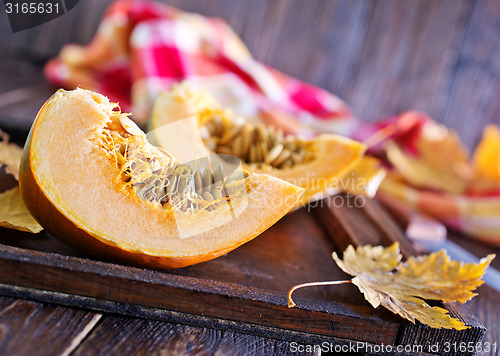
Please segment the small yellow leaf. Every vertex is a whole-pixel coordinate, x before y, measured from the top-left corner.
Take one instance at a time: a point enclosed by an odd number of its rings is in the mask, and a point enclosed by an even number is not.
[[[409,183],[416,187],[423,188],[430,188],[452,193],[460,193],[464,191],[467,185],[467,180],[459,175],[452,169],[448,169],[450,163],[443,163],[439,170],[420,157],[414,157],[404,152],[401,148],[389,140],[384,147],[389,161],[395,168],[398,173]]]
[[[472,170],[469,160],[469,153],[456,133],[437,123],[430,121],[423,125],[421,133],[414,143],[414,153],[410,153],[392,141],[387,141],[384,147],[389,161],[400,175],[409,183],[416,187],[435,189],[451,193],[462,193],[467,187],[468,183],[472,176]]]
[[[18,180],[19,172],[19,167],[21,159],[22,153],[22,148],[14,144],[8,142],[8,136],[0,130],[0,138],[4,138],[0,143],[0,168],[2,165],[6,165],[6,172],[13,175],[16,180]]]
[[[478,264],[471,263],[467,264],[452,260],[443,250],[426,256],[408,258],[406,262],[400,263],[399,245],[396,243],[388,248],[367,246],[360,246],[355,250],[351,245],[345,250],[343,261],[333,252],[333,258],[341,269],[354,277],[351,282],[356,285],[373,307],[383,306],[395,313],[413,322],[417,320],[434,328],[456,329],[460,330],[469,328],[460,321],[449,316],[445,309],[430,306],[422,299],[437,300],[448,302],[455,301],[464,302],[469,300],[476,295],[473,291],[484,282],[480,279],[495,256],[491,254],[480,260]]]
[[[497,183],[500,182],[500,129],[494,125],[487,125],[483,132],[483,136],[474,153],[473,160],[473,164],[475,172],[475,179],[492,181]]]
[[[38,233],[44,229],[35,221],[26,208],[22,198],[18,187],[13,188],[13,189],[0,193],[0,226],[27,232]]]

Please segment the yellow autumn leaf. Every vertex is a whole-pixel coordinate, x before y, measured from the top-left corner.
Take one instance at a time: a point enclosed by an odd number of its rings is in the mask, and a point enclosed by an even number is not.
[[[44,229],[35,221],[26,208],[23,201],[18,187],[13,188],[13,189],[0,193],[0,226],[27,232],[38,233]]]
[[[436,189],[452,193],[460,193],[465,190],[472,174],[472,170],[469,161],[469,153],[460,140],[459,136],[453,131],[448,129],[442,125],[429,121],[422,127],[422,131],[415,143],[416,156],[406,152],[393,141],[387,141],[384,147],[389,161],[395,168],[398,173],[409,183],[417,187]]]
[[[494,125],[487,125],[483,132],[483,136],[474,153],[473,162],[476,175],[479,176],[491,179],[491,180],[500,181],[500,129]]]
[[[474,153],[472,163],[474,174],[469,183],[469,191],[482,193],[480,192],[496,191],[500,184],[500,130],[498,126],[492,124],[485,127],[483,131],[483,135]]]
[[[444,250],[424,256],[409,258],[406,262],[401,263],[402,256],[399,251],[399,244],[395,243],[389,247],[385,248],[381,246],[360,246],[355,250],[351,244],[344,252],[342,261],[334,252],[332,256],[341,270],[355,277],[349,281],[315,282],[307,283],[293,287],[288,294],[289,308],[295,305],[291,297],[293,291],[301,287],[346,283],[354,283],[364,295],[365,299],[375,308],[381,305],[404,318],[413,322],[417,320],[434,328],[439,328],[463,330],[469,328],[464,323],[457,319],[451,317],[446,309],[428,305],[423,299],[438,300],[445,302],[466,302],[476,295],[473,291],[484,282],[480,279],[495,256],[493,253],[482,259],[476,264],[472,263],[468,264],[451,260]]]
[[[12,143],[8,143],[8,136],[0,130],[0,138],[2,138],[2,141],[0,141],[0,167],[5,164],[6,168],[6,172],[13,175],[16,180],[18,180],[19,172],[19,167],[21,159],[22,153],[22,148]]]
[[[333,258],[341,269],[348,274],[355,276],[352,281],[360,290],[373,307],[383,306],[406,319],[415,323],[415,319],[434,328],[456,329],[460,330],[468,328],[460,321],[449,316],[447,310],[442,308],[429,306],[423,299],[451,302],[455,301],[466,302],[476,295],[473,291],[484,282],[480,279],[495,256],[491,254],[480,260],[478,264],[471,263],[467,264],[451,260],[444,250],[424,256],[416,257],[410,257],[405,263],[400,263],[399,245],[396,243],[387,248],[367,246],[360,246],[355,250],[351,245],[345,250],[343,261],[333,252]]]

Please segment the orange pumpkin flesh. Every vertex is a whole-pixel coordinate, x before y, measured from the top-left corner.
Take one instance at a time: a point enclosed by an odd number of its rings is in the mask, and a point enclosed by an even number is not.
[[[217,148],[209,147],[206,136],[209,130],[205,129],[208,123],[215,117],[230,131],[237,121],[245,121],[230,111],[223,108],[207,90],[196,90],[186,83],[174,86],[169,92],[160,93],[156,99],[152,115],[149,122],[150,135],[155,144],[168,150],[181,159],[187,156],[198,154],[203,151],[220,153]],[[257,164],[248,162],[248,157],[243,157],[234,152],[242,161],[243,168],[258,174],[267,174],[303,188],[307,190],[299,202],[298,207],[338,192],[338,187],[341,179],[359,163],[365,153],[365,148],[363,144],[347,138],[332,134],[322,134],[316,137],[305,140],[289,135],[290,140],[298,140],[311,159],[291,166],[283,167],[274,167],[268,164]],[[175,125],[183,127],[185,131],[197,131],[181,136],[174,137],[167,132]],[[258,145],[262,143],[253,135],[251,145]],[[222,133],[208,137],[208,141],[221,138]],[[191,152],[187,152],[185,148],[185,141],[191,142]],[[256,125],[249,122],[245,124],[256,130]],[[205,137],[200,133],[202,129],[205,133]]]
[[[85,252],[134,264],[166,268],[182,267],[212,259],[230,251],[255,237],[277,221],[295,205],[304,191],[284,181],[265,175],[248,174],[241,194],[245,199],[239,210],[235,206],[220,204],[208,210],[186,212],[174,209],[172,205],[139,199],[134,188],[120,180],[120,170],[114,157],[103,149],[103,131],[116,124],[118,116],[113,105],[103,95],[80,89],[72,91],[59,90],[42,107],[33,125],[24,149],[20,170],[20,189],[27,208],[33,216],[45,229],[65,243]],[[142,135],[129,137],[122,133],[126,138],[140,144],[147,151],[158,152]]]

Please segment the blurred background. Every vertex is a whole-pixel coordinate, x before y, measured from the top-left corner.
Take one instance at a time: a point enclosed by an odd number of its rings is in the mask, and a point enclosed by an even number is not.
[[[224,19],[242,39],[256,59],[287,74],[332,92],[348,103],[357,117],[371,121],[380,120],[408,110],[419,110],[458,132],[467,147],[474,149],[486,124],[500,122],[500,1],[490,0],[309,0],[165,0],[160,1],[183,10]],[[78,4],[66,14],[53,21],[13,34],[3,1],[0,5],[0,129],[9,133],[15,142],[23,144],[33,120],[40,107],[56,89],[46,82],[42,73],[43,63],[57,55],[66,43],[88,44],[95,34],[102,16],[113,0],[80,0]],[[489,287],[482,287],[479,297],[468,303],[474,312],[489,329],[485,341],[499,342],[500,320],[497,311],[500,302],[499,294]],[[142,330],[141,322],[162,331],[163,324],[147,321],[134,322],[125,318],[109,319],[110,329],[130,331]],[[456,239],[463,247],[479,256],[485,256],[492,248],[467,239]],[[499,270],[500,262],[498,256],[493,265]],[[148,332],[144,332],[145,343],[151,339]]]
[[[332,0],[311,1],[293,0],[168,0],[163,2],[183,10],[222,18],[231,25],[257,59],[292,76],[331,91],[346,101],[359,118],[374,121],[411,109],[421,110],[436,120],[456,129],[468,147],[472,149],[479,140],[483,126],[489,122],[499,122],[500,64],[497,57],[500,53],[500,2],[481,0],[413,0],[403,1],[381,0],[372,1]],[[3,4],[0,17],[0,127],[16,135],[29,127],[39,107],[55,89],[44,83],[40,69],[45,61],[57,55],[65,43],[87,44],[93,37],[104,12],[112,0],[82,0],[70,11],[56,20],[13,34]]]

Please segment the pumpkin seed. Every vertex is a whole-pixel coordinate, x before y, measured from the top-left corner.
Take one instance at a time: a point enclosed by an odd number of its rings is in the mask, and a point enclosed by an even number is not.
[[[203,180],[202,187],[205,189],[210,186],[212,182],[211,181],[211,174],[209,170],[208,169],[204,169],[202,173],[202,182]]]
[[[208,130],[210,134],[210,136],[217,136],[217,134],[218,128],[216,123],[214,122],[216,121],[210,120],[205,126]]]
[[[219,154],[233,154],[233,150],[229,147],[225,146],[220,146],[216,149]]]
[[[265,163],[270,164],[274,162],[279,156],[282,150],[283,150],[283,146],[280,144],[278,144],[272,148],[267,154],[265,159]]]
[[[171,195],[176,192],[176,190],[177,180],[178,176],[172,175],[168,178],[168,183],[166,186],[166,191],[168,195]]]
[[[177,186],[177,191],[180,193],[184,192],[185,188],[186,188],[187,178],[186,176],[182,175],[181,177],[180,175]]]
[[[231,142],[235,137],[241,133],[244,127],[244,125],[238,124],[234,124],[229,128],[221,139],[220,142],[222,144],[226,144]]]
[[[195,173],[194,178],[194,182],[196,190],[199,191],[203,188],[203,182],[200,170],[197,170]]]
[[[241,136],[242,136],[242,140],[241,147],[242,156],[241,156],[244,160],[248,160],[249,158],[249,150],[251,141],[254,135],[253,134],[253,129],[250,124],[246,125],[245,125],[244,129]]]
[[[218,165],[213,172],[213,179],[214,183],[221,182],[223,178],[222,166]]]
[[[253,146],[250,147],[249,158],[249,162],[252,163],[257,162],[257,152],[258,146],[253,145]]]
[[[212,135],[204,140],[206,147],[212,151],[221,154],[230,154],[235,155],[250,165],[255,164],[255,167],[259,167],[263,164],[271,165],[272,167],[279,168],[289,161],[291,161],[284,166],[288,167],[314,159],[314,153],[307,151],[304,140],[298,136],[284,135],[283,129],[271,126],[266,127],[262,124],[253,125],[238,117],[231,121],[224,121],[219,115],[215,115],[207,119],[202,127],[207,126]],[[220,134],[218,139],[216,133]],[[293,155],[298,152],[300,155]]]
[[[200,130],[200,136],[205,140],[210,138],[211,136],[211,134],[209,130],[205,124],[204,126],[200,127],[199,132]]]
[[[125,115],[120,115],[118,118],[121,125],[124,130],[131,135],[136,136],[145,136],[144,132],[137,126],[138,125]]]
[[[211,194],[210,192],[206,191],[205,190],[202,194],[203,199],[207,201],[209,201],[209,202],[214,200],[214,198]]]
[[[284,138],[284,134],[283,129],[279,128],[276,132],[276,143],[280,143],[282,142]]]
[[[213,124],[214,132],[215,135],[220,137],[221,134],[224,126],[223,125],[223,121],[221,117],[217,115],[214,115],[212,119]]]
[[[273,166],[278,167],[284,162],[291,156],[291,152],[286,149],[283,149],[277,159],[273,162]]]
[[[226,178],[226,183],[228,183],[240,180],[243,178],[243,173],[241,170],[237,170],[232,173]]]
[[[209,138],[204,141],[205,142],[205,146],[211,151],[215,151],[217,148],[217,141],[215,139]]]
[[[263,162],[268,152],[267,142],[261,141],[257,147],[258,147],[258,162]]]
[[[287,136],[287,138],[285,140],[284,147],[290,151],[294,152],[297,148],[297,142],[291,139],[288,138],[291,136]]]
[[[211,194],[214,200],[218,200],[218,199],[222,198],[222,194],[220,190],[215,189],[211,191]]]
[[[233,154],[238,157],[242,157],[243,153],[242,148],[242,143],[243,139],[242,136],[239,136],[235,138],[232,143],[232,154]]]
[[[258,141],[265,141],[266,139],[266,131],[265,127],[261,124],[259,124],[255,129],[255,137],[256,137]]]

